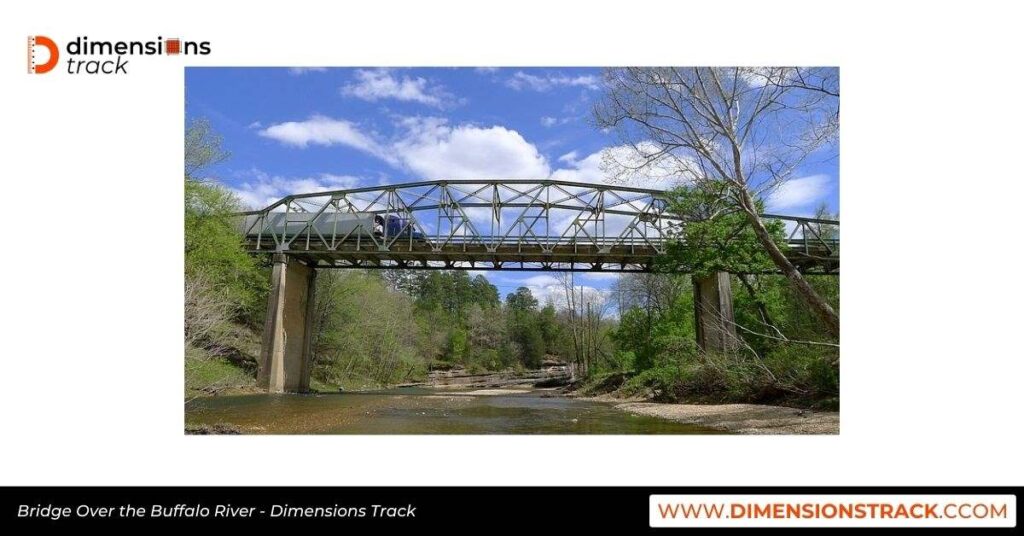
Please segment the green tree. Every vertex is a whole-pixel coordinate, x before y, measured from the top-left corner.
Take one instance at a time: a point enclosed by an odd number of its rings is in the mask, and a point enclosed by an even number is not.
[[[518,349],[520,362],[528,368],[535,368],[539,366],[545,351],[545,342],[539,326],[537,310],[538,302],[528,287],[519,287],[516,291],[507,295],[506,300],[506,308],[509,319],[509,337]]]
[[[428,357],[419,351],[415,317],[410,297],[390,289],[380,276],[362,272],[324,270],[317,277],[315,312],[316,334],[314,341],[313,379],[328,384],[387,385],[424,375]]]
[[[401,282],[417,300],[417,305],[425,310],[438,308],[444,311],[454,319],[463,320],[468,307],[475,303],[485,307],[494,307],[500,304],[497,289],[484,276],[477,276],[471,280],[465,271],[452,271],[446,272],[439,271],[423,274],[410,281]]]
[[[227,158],[229,154],[221,148],[220,138],[215,134],[206,120],[194,120],[186,129],[185,138],[184,224],[185,238],[185,277],[200,277],[222,292],[232,304],[238,319],[253,322],[260,317],[267,291],[267,277],[258,267],[256,261],[242,249],[242,237],[231,214],[240,211],[240,203],[231,192],[213,182],[196,179],[210,166]]]
[[[648,312],[638,307],[633,307],[621,313],[618,325],[611,333],[611,338],[619,351],[632,353],[635,367],[639,370],[644,370],[653,366],[655,352],[652,344],[653,318]]]
[[[765,253],[834,337],[839,337],[839,318],[831,305],[817,293],[778,245],[757,204],[758,197],[779,187],[794,176],[809,156],[839,140],[839,76],[836,68],[772,67],[647,67],[607,69],[605,76],[605,95],[593,109],[598,126],[615,130],[631,149],[627,158],[612,158],[607,167],[621,179],[652,172],[678,177],[708,192],[714,192],[730,209],[742,214]]]
[[[682,228],[671,232],[667,253],[660,261],[663,268],[669,271],[684,271],[700,276],[710,275],[716,272],[743,273],[757,273],[771,271],[775,268],[773,261],[765,251],[755,231],[744,214],[732,210],[723,202],[719,193],[692,187],[680,187],[669,192],[668,211],[683,218]],[[784,224],[778,220],[768,220],[763,225],[779,247],[785,247]],[[763,210],[763,206],[758,201],[758,210]]]
[[[552,354],[557,354],[559,343],[563,333],[562,328],[558,321],[557,313],[554,304],[549,301],[539,312],[538,321],[538,328],[544,343],[545,353]]]
[[[268,284],[266,274],[260,270],[254,258],[242,249],[242,238],[230,215],[239,209],[237,201],[229,191],[217,185],[186,181],[184,225],[185,233],[185,276],[201,276],[223,291],[236,308],[239,319],[250,322],[257,322],[264,306]]]
[[[537,299],[533,295],[529,288],[525,287],[519,287],[515,292],[507,295],[506,300],[506,305],[512,312],[530,312],[535,311],[539,303]]]
[[[472,299],[472,303],[478,304],[482,307],[487,308],[491,308],[500,306],[501,302],[499,293],[497,287],[492,284],[482,275],[478,275],[473,278],[471,283]]]

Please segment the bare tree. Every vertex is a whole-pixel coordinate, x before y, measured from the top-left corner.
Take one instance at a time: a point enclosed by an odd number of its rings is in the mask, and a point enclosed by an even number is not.
[[[624,311],[634,307],[639,307],[653,314],[665,314],[677,300],[680,295],[689,284],[689,280],[675,274],[657,273],[639,273],[624,273],[613,283],[612,290],[620,311]]]
[[[200,372],[204,365],[200,362],[207,358],[223,353],[223,348],[211,343],[219,337],[219,332],[231,327],[230,321],[236,309],[235,305],[225,293],[201,273],[186,273],[184,291],[184,336],[185,348],[184,371],[187,388],[184,404],[188,404],[199,396],[200,392],[214,393],[227,385],[229,377],[225,376],[212,381],[205,378]],[[191,351],[201,348],[205,351],[195,353],[196,358],[189,358]]]
[[[202,179],[197,176],[203,169],[221,162],[231,155],[221,147],[222,138],[215,132],[207,119],[194,119],[186,129],[184,141],[184,156],[185,176],[186,180],[198,181]]]
[[[838,138],[838,72],[834,69],[772,68],[668,68],[612,68],[605,73],[606,96],[593,109],[599,127],[617,130],[630,150],[625,158],[620,151],[608,151],[605,156],[605,167],[622,181],[654,170],[662,177],[668,169],[674,177],[717,198],[715,213],[742,212],[773,263],[787,278],[833,336],[839,335],[839,315],[812,287],[786,257],[760,218],[757,200],[764,198],[785,182],[811,154]]]
[[[825,223],[812,223],[811,226],[813,231],[823,240],[830,240],[838,238],[839,230],[837,226]],[[817,208],[815,212],[814,218],[821,220],[833,220],[838,221],[839,217],[838,214],[833,214],[825,203],[821,203]]]
[[[218,329],[228,324],[235,309],[234,305],[225,293],[217,288],[207,277],[200,273],[186,274],[184,293],[184,340],[186,345],[190,347],[196,347],[211,338]]]
[[[576,296],[573,272],[564,272],[558,275],[565,294],[566,306],[566,313],[573,345],[573,360],[570,364],[570,370],[571,378],[575,380],[577,373],[581,368],[582,344],[582,331],[578,317],[576,300]]]
[[[602,345],[604,334],[602,330],[611,302],[597,290],[575,285],[573,272],[568,272],[560,275],[566,302],[565,314],[569,325],[573,344],[573,359],[570,370],[573,379],[579,374],[586,376],[593,362],[602,355]]]

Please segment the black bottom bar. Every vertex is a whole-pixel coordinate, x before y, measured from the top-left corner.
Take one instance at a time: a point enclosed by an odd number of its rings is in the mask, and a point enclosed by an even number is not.
[[[5,528],[58,529],[105,527],[143,528],[222,528],[274,530],[314,529],[367,531],[372,530],[430,530],[445,534],[545,534],[567,531],[607,535],[658,532],[674,529],[652,529],[649,525],[649,497],[653,494],[707,495],[709,500],[724,494],[1009,494],[1019,496],[1021,488],[942,487],[762,488],[716,487],[671,488],[633,487],[408,487],[400,488],[360,487],[25,487],[0,489],[0,526]],[[706,529],[719,533],[728,529]]]

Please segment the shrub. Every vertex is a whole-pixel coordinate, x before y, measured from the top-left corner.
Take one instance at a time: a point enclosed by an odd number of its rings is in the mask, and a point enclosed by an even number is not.
[[[780,388],[791,392],[804,393],[814,398],[822,398],[839,396],[839,370],[833,364],[835,355],[833,350],[792,344],[780,346],[772,351],[765,360],[765,364],[775,375]]]

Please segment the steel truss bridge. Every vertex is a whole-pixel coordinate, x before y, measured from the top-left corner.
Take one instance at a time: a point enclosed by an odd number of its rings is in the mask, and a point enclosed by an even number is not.
[[[255,254],[285,254],[315,268],[426,269],[651,272],[657,257],[665,252],[669,239],[680,231],[686,222],[667,211],[667,194],[663,191],[622,186],[550,180],[441,180],[290,195],[261,210],[244,213],[243,233],[247,250]],[[764,219],[785,221],[788,237],[787,257],[804,273],[838,274],[839,268],[838,221],[765,214]],[[343,218],[359,218],[368,216],[368,223],[345,227],[334,223]],[[373,228],[373,219],[398,223]]]

